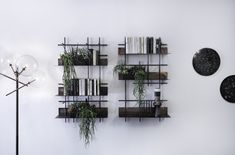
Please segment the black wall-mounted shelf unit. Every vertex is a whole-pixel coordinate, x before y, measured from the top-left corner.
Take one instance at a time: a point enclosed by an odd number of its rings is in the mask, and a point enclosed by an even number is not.
[[[168,77],[168,73],[162,71],[162,67],[167,66],[169,66],[167,64],[163,64],[162,62],[162,58],[163,56],[168,54],[168,50],[167,45],[162,43],[161,38],[156,39],[155,53],[151,52],[140,53],[134,52],[127,53],[127,39],[125,36],[124,43],[125,44],[118,44],[119,46],[118,51],[118,55],[124,57],[124,64],[122,65],[129,66],[138,66],[142,67],[142,66],[146,68],[145,82],[142,84],[146,84],[148,86],[155,84],[160,90],[162,84],[167,84]],[[119,107],[119,117],[124,117],[125,121],[130,117],[138,117],[141,122],[141,118],[145,118],[150,117],[155,118],[159,118],[159,120],[162,118],[166,118],[170,117],[168,114],[168,108],[166,107],[161,107],[158,111],[158,115],[155,114],[155,109],[153,105],[153,104],[155,100],[141,100],[142,104],[137,107],[129,107],[128,108],[127,103],[132,102],[138,102],[138,100],[136,100],[128,99],[127,92],[128,94],[127,87],[127,82],[128,82],[135,79],[133,76],[128,74],[127,75],[119,74],[118,76],[119,80],[124,80],[124,85],[125,83],[124,90],[125,88],[124,94],[125,96],[124,100],[119,100],[119,102],[123,102],[125,103],[124,107]],[[129,57],[133,57],[131,56],[146,57],[146,63],[142,64],[139,62],[135,64],[130,64],[128,63]],[[150,62],[152,56],[154,56],[155,55],[159,56],[158,57],[157,62],[153,63]],[[150,67],[158,67],[158,72],[150,72]],[[160,102],[164,102],[168,100],[160,100]],[[155,41],[154,39],[153,44]]]
[[[109,101],[103,99],[104,97],[108,95],[108,83],[103,83],[102,77],[101,75],[103,67],[108,65],[108,55],[102,54],[101,55],[102,49],[102,48],[108,46],[107,44],[103,44],[102,45],[100,37],[97,44],[91,43],[89,38],[87,38],[87,40],[85,44],[79,44],[81,43],[73,44],[67,43],[67,41],[65,37],[63,43],[57,45],[63,47],[65,53],[69,48],[75,47],[80,48],[86,48],[90,50],[98,50],[94,52],[98,52],[97,57],[97,64],[78,63],[73,65],[76,67],[83,67],[81,66],[87,67],[87,75],[86,79],[91,79],[91,77],[90,73],[91,67],[98,67],[98,78],[97,87],[99,87],[99,94],[78,94],[81,92],[77,91],[76,92],[76,88],[70,93],[65,95],[64,90],[63,84],[59,83],[58,91],[58,95],[56,95],[64,98],[64,99],[59,101],[59,102],[64,104],[64,108],[59,108],[58,111],[59,115],[55,118],[64,118],[66,123],[70,118],[74,118],[76,117],[68,113],[68,107],[73,103],[78,102],[89,102],[87,103],[96,105],[95,110],[97,114],[97,119],[98,117],[100,122],[103,118],[107,118],[108,116],[108,108],[106,107],[102,107],[102,103],[107,102]],[[58,62],[58,66],[63,66],[63,62],[59,57]],[[83,80],[78,78],[79,79],[72,79],[75,80]],[[73,88],[77,86],[73,84]]]

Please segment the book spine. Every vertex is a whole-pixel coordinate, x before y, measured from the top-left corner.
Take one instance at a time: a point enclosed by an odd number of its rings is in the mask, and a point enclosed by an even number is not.
[[[150,52],[152,55],[153,51],[153,37],[151,37],[150,40]]]
[[[93,95],[92,92],[92,79],[90,79],[89,82],[89,95]]]
[[[84,79],[81,79],[81,95],[84,95]]]
[[[92,95],[94,96],[95,95],[94,92],[94,79],[92,79],[91,83],[92,81]]]
[[[126,46],[125,53],[127,54],[129,51],[129,46],[128,37],[124,38],[126,39],[125,42],[126,42]]]
[[[96,79],[94,79],[94,95],[96,96],[97,95],[96,90]]]
[[[97,80],[97,95],[100,95],[100,82],[101,81]]]
[[[156,54],[156,45],[155,38],[153,38],[153,53]]]
[[[97,50],[96,53],[96,65],[100,65],[100,51]]]
[[[142,37],[139,37],[139,47],[140,51],[138,52],[142,53],[142,48],[143,50],[142,45]]]
[[[134,53],[135,51],[135,42],[134,37],[131,37],[131,48],[130,53]]]
[[[78,83],[77,87],[77,91],[78,95],[77,93],[78,97],[80,95],[79,88],[80,86],[79,81],[81,80],[77,79],[77,85]]]
[[[149,53],[149,37],[147,37],[146,40],[146,53]]]
[[[85,96],[89,95],[88,94],[88,89],[87,85],[88,87],[88,82],[86,78],[84,84],[85,82]]]

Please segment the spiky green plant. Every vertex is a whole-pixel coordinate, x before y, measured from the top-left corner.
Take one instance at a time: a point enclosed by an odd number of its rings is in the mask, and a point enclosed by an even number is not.
[[[124,75],[128,75],[132,77],[134,77],[135,81],[134,82],[133,94],[136,98],[138,100],[138,104],[141,105],[141,100],[143,100],[145,96],[145,87],[144,83],[145,77],[145,68],[140,65],[141,66],[136,66],[129,68],[125,65],[124,64],[120,64],[115,66],[113,72],[116,73],[120,73]]]
[[[80,119],[79,126],[80,129],[79,134],[80,134],[80,138],[84,140],[85,146],[88,146],[91,142],[95,134],[95,125],[97,113],[95,111],[95,106],[93,105],[91,105],[87,102],[79,103],[81,102],[76,102],[72,104],[71,104],[68,109],[68,113],[72,116]]]
[[[74,57],[72,52],[65,52],[65,53],[61,55],[61,58],[63,62],[64,67],[63,78],[64,87],[65,91],[65,95],[69,95],[69,91],[71,90],[72,86],[72,79],[76,78],[77,77],[76,72],[74,66],[74,61],[73,63]]]
[[[138,104],[141,105],[142,103],[141,101],[144,99],[145,95],[145,87],[144,83],[145,77],[145,72],[144,68],[138,67],[139,68],[135,68],[134,73],[134,79],[135,77],[134,85],[133,94],[136,98],[138,100]]]
[[[90,144],[91,140],[92,140],[95,133],[95,129],[96,115],[97,115],[95,111],[95,107],[90,105],[89,103],[82,103],[80,104],[79,105],[79,117],[81,120],[79,125],[80,129],[80,135],[81,139],[83,139],[86,146]]]
[[[122,64],[119,64],[115,66],[113,70],[113,73],[120,73],[124,75],[127,75],[128,73],[128,67],[127,69],[126,65]]]

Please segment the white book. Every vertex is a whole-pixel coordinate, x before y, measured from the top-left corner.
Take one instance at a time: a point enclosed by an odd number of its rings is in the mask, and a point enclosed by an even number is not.
[[[136,37],[136,53],[139,53],[140,49],[139,51],[139,39],[140,38]]]
[[[137,42],[136,37],[133,37],[133,42],[134,40],[133,47],[133,53],[137,53],[137,48],[136,50],[137,45],[136,47]]]
[[[100,86],[99,79],[97,79],[97,95],[100,95]]]
[[[81,95],[81,79],[79,79],[79,85],[78,92],[79,90],[79,95]]]
[[[94,79],[94,95],[96,96],[97,95],[96,90],[96,79]]]
[[[125,40],[126,44],[126,51],[124,52],[128,53],[129,51],[129,37],[124,38],[127,40]]]
[[[141,49],[142,47],[141,53],[144,53],[144,37],[141,37]]]
[[[142,39],[143,38],[139,37],[139,53],[142,53]]]
[[[83,93],[81,94],[86,95],[85,84],[85,80],[87,79],[83,79],[82,81],[83,87]]]
[[[137,37],[134,37],[134,46],[133,53],[137,53],[138,52],[137,49],[138,51],[137,46]]]
[[[130,37],[128,37],[128,53],[131,53],[131,48],[132,46],[131,41],[132,41]]]
[[[90,93],[89,91],[90,95],[92,95],[92,80],[94,79],[90,79],[89,84],[89,89]]]
[[[84,82],[82,78],[81,81],[81,95],[84,95],[84,83],[82,82]]]
[[[87,79],[87,95],[90,95],[90,79]]]
[[[156,53],[156,44],[155,37],[153,37],[153,53]]]
[[[140,47],[139,37],[136,37],[136,45],[137,51],[135,52],[140,53],[140,50],[139,45]]]
[[[130,37],[128,37],[127,44],[128,42],[128,47],[127,45],[128,50],[127,54],[130,53],[131,53],[132,49],[132,38]]]
[[[147,40],[146,42],[147,38],[145,36],[143,39],[143,52],[144,54],[147,53]]]

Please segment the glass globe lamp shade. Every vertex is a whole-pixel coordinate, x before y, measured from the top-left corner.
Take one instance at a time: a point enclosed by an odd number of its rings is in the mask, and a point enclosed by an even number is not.
[[[38,67],[38,63],[34,57],[29,55],[25,55],[21,56],[17,59],[15,64],[18,69],[19,73],[24,67],[25,69],[22,73],[21,75],[28,77],[34,75],[32,74],[36,72]]]

